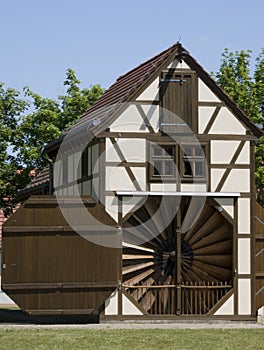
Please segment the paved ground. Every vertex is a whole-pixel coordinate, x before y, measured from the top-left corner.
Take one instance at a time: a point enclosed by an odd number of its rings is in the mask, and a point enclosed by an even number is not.
[[[88,321],[79,322],[81,324],[71,324],[67,323],[63,324],[56,323],[52,324],[48,322],[43,322],[43,324],[39,324],[37,319],[35,323],[29,323],[31,322],[26,314],[21,311],[16,309],[6,308],[2,305],[0,305],[0,329],[6,328],[21,329],[28,329],[26,328],[35,329],[70,329],[68,328],[77,329],[264,329],[264,315],[258,317],[258,322],[224,321],[167,321],[163,320],[157,321],[158,320],[146,321],[102,321],[99,323],[84,323]]]
[[[122,322],[103,322],[99,324],[84,324],[80,325],[62,324],[49,325],[47,324],[43,325],[33,324],[20,324],[4,323],[0,324],[0,329],[12,328],[13,329],[77,329],[264,329],[264,323],[240,322],[231,321],[229,322],[216,321],[212,322],[150,322],[132,322],[124,321]]]

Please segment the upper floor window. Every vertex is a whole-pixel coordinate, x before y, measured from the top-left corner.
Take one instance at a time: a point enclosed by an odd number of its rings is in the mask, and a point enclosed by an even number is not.
[[[206,181],[207,173],[206,158],[207,160],[206,149],[206,144],[183,144],[179,145],[174,143],[175,144],[150,144],[149,151],[149,182],[176,182],[179,177],[182,182]]]
[[[150,179],[154,180],[160,180],[162,179],[171,180],[176,178],[176,163],[175,165],[176,157],[176,150],[174,145],[167,144],[161,145],[155,144],[150,145],[150,154],[149,171]]]
[[[181,176],[183,180],[192,179],[194,178],[199,179],[205,179],[206,177],[206,152],[205,145],[194,145],[188,144],[190,145],[183,145],[181,151],[182,167]]]

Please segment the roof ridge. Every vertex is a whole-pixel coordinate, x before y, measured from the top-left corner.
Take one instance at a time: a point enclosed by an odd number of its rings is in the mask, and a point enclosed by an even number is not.
[[[103,94],[98,100],[96,100],[92,106],[80,116],[79,120],[80,120],[85,117],[92,112],[97,109],[98,105],[100,105],[102,101],[109,92],[110,91],[117,85],[118,86],[122,80],[125,80],[125,78],[131,76],[135,72],[139,70],[143,67],[148,65],[149,63],[158,59],[166,55],[168,56],[171,52],[172,52],[178,47],[182,49],[183,50],[185,50],[179,42],[176,42],[176,43],[172,45],[168,48],[159,53],[147,60],[138,65],[124,74],[122,75],[110,85],[110,86]],[[129,90],[134,90],[134,88],[138,85],[139,81],[137,81],[131,86]],[[149,71],[155,70],[158,65],[158,62],[157,64],[153,64],[153,68]],[[144,77],[148,76],[151,72],[144,72]],[[130,95],[128,90],[125,95],[127,97]],[[124,97],[125,96],[120,96],[120,100],[123,101]],[[144,80],[143,77],[141,80],[145,81]],[[78,125],[78,120],[77,123]]]
[[[178,42],[176,42],[176,43],[172,45],[166,49],[165,49],[161,52],[160,52],[154,56],[150,58],[145,61],[144,61],[135,67],[131,69],[125,73],[119,76],[116,80],[117,82],[125,76],[129,74],[143,66],[159,57],[160,56],[164,55],[167,52],[173,51],[177,46],[183,46]]]

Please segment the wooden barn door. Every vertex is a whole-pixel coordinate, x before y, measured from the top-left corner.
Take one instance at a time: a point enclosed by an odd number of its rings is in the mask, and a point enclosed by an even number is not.
[[[256,244],[255,242],[256,250],[255,260],[256,262],[256,308],[258,309],[264,306],[264,210],[258,203],[256,206]]]
[[[166,133],[181,133],[188,132],[190,127],[196,134],[197,130],[197,116],[198,110],[197,103],[198,99],[197,76],[195,72],[183,70],[181,71],[169,70],[161,73],[161,80],[160,97],[162,110],[161,113],[161,130]],[[175,116],[182,118],[179,121]],[[188,126],[188,129],[184,124],[185,122]]]
[[[191,205],[191,199],[186,197],[181,200],[179,212],[169,224],[164,228],[163,222],[169,222],[167,218],[173,216],[169,213],[179,204],[176,199],[169,197],[164,200],[166,209],[157,211],[161,203],[160,198],[152,197],[145,202],[144,206],[134,212],[124,224],[124,226],[138,228],[137,234],[152,238],[147,242],[139,246],[123,245],[123,288],[125,293],[129,294],[145,313],[156,315],[207,315],[212,309],[227,293],[232,288],[233,264],[232,260],[233,238],[233,227],[213,206],[207,204],[200,210],[199,201]],[[190,228],[187,222],[191,220],[196,222]],[[189,218],[185,221],[188,214]]]
[[[78,215],[81,207],[75,197],[65,197],[62,203],[64,209],[74,213],[79,224],[82,228],[83,236],[77,233],[68,223],[62,213],[55,196],[32,196],[8,219],[4,226],[3,237],[2,288],[20,308],[32,315],[87,315],[98,309],[118,286],[121,255],[120,249],[115,249],[94,243],[84,238],[84,234],[99,238],[103,237],[115,242],[119,242],[115,221],[106,213],[101,205],[96,203],[94,199],[88,196],[83,197],[83,204],[91,215],[83,217]],[[104,224],[107,228],[106,232]]]

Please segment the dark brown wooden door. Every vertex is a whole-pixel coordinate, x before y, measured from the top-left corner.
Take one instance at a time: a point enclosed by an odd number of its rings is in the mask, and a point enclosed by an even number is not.
[[[161,73],[161,78],[160,97],[161,105],[164,109],[161,113],[161,128],[163,132],[175,133],[188,132],[188,129],[182,124],[186,123],[196,134],[197,130],[197,122],[198,110],[197,103],[198,99],[197,78],[196,74],[194,72],[186,71],[179,71],[169,70]],[[180,117],[184,123],[182,123],[179,119],[175,118],[175,115]]]

